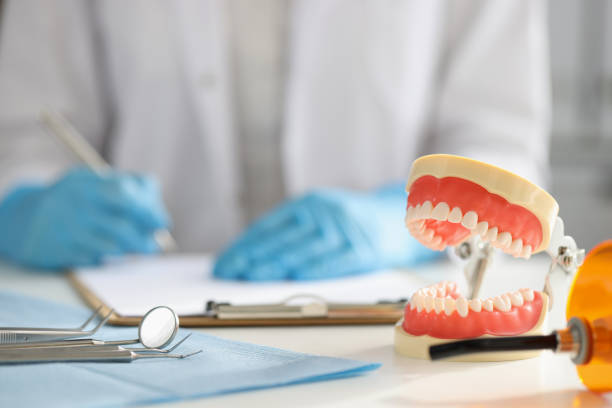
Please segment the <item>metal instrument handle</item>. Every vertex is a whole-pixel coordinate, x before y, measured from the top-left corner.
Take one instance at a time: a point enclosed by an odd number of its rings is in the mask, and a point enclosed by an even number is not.
[[[0,344],[0,351],[4,349],[23,348],[32,348],[55,347],[63,346],[65,347],[80,346],[93,345],[104,344],[101,341],[92,339],[70,339],[66,340],[62,340],[43,342],[21,343],[16,343]]]
[[[8,349],[0,351],[0,364],[13,363],[23,363],[54,362],[58,361],[67,362],[100,361],[125,362],[130,362],[134,358],[131,351],[121,349],[93,351],[78,347],[74,349],[67,348],[63,349],[52,348],[28,349]]]
[[[102,346],[101,348],[96,346],[86,347],[62,348],[30,348],[8,349],[0,351],[0,364],[23,363],[60,362],[130,362],[135,359],[148,358],[171,358],[180,359],[192,356],[201,352],[201,350],[188,354],[146,353],[141,354],[130,350],[121,348],[117,346]],[[97,350],[91,350],[95,347]]]
[[[24,329],[9,328],[0,330],[0,344],[21,343],[29,343],[57,339],[66,339],[85,336],[89,334],[87,332],[70,330],[33,329]]]

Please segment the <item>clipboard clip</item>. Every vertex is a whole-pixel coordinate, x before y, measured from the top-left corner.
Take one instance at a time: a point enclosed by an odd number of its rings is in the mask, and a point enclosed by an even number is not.
[[[226,320],[237,319],[286,319],[327,318],[357,316],[385,313],[395,310],[403,310],[407,299],[401,299],[394,301],[380,301],[374,304],[342,303],[331,303],[319,296],[307,294],[295,294],[278,303],[251,305],[233,305],[229,303],[219,303],[211,300],[206,303],[206,315]],[[294,303],[301,299],[299,305]]]

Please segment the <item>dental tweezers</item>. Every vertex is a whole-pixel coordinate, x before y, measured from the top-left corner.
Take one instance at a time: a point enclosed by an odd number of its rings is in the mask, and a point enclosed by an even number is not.
[[[99,307],[80,327],[71,329],[43,328],[11,327],[0,327],[0,345],[8,344],[40,342],[54,340],[59,340],[94,335],[109,319],[114,311],[112,309],[92,330],[84,330],[87,325],[96,317],[100,309]]]

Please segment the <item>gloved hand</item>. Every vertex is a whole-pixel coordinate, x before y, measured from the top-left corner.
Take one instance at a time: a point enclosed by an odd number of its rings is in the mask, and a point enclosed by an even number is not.
[[[386,268],[411,266],[423,261],[437,257],[439,253],[427,249],[411,237],[404,225],[406,198],[403,186],[395,185],[372,193],[362,193],[339,190],[320,190],[283,204],[257,221],[219,257],[214,268],[214,276],[225,279],[242,279],[255,281],[287,279],[304,280],[338,277]]]
[[[99,175],[91,171],[79,168],[70,171],[52,185],[22,185],[10,192],[0,204],[0,255],[22,265],[48,269],[56,269],[99,264],[105,257],[131,253],[151,253],[159,250],[153,238],[154,230],[168,226],[168,218],[163,206],[157,184],[152,180],[146,177],[112,171]]]

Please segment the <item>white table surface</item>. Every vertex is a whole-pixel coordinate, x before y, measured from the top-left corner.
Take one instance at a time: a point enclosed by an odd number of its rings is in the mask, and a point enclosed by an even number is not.
[[[258,407],[281,406],[332,406],[337,407],[378,406],[382,407],[409,406],[437,407],[444,406],[575,406],[603,406],[612,404],[612,398],[588,392],[581,383],[569,358],[565,356],[547,353],[536,359],[499,363],[465,363],[433,362],[410,359],[396,355],[393,348],[393,326],[370,326],[250,328],[227,328],[199,329],[203,332],[225,338],[249,342],[296,351],[382,363],[382,367],[373,373],[353,378],[241,393],[169,404],[174,407],[214,407],[243,406]],[[73,305],[83,305],[81,300],[63,276],[35,273],[0,264],[0,287]],[[536,258],[529,261],[500,261],[488,275],[484,290],[486,295],[526,286],[541,289],[547,265],[545,258]],[[558,328],[563,317],[561,309],[557,303],[552,325]]]

